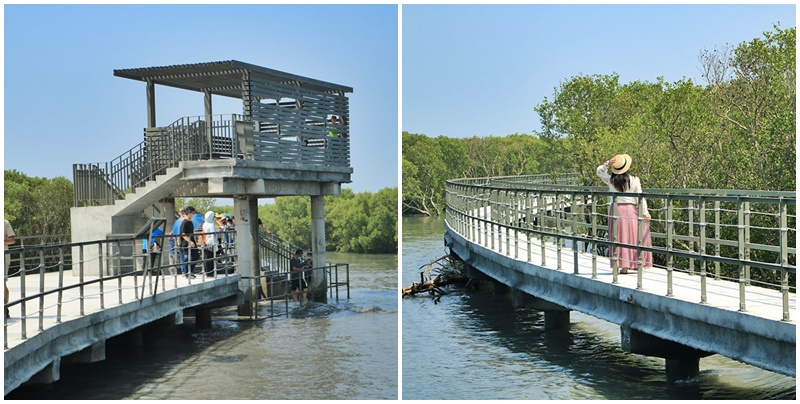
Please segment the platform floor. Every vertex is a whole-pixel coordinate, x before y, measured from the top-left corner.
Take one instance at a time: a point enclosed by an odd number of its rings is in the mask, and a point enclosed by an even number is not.
[[[516,239],[512,231],[508,239],[503,231],[499,234],[495,232],[493,250],[482,233],[479,245],[509,257],[536,265],[556,270],[558,259],[558,250],[554,243],[545,242],[545,265],[542,265],[542,250],[540,241],[532,237],[531,244],[530,259],[528,259],[528,247],[526,234],[520,233]],[[751,284],[745,287],[745,314],[780,321],[783,317],[783,296],[781,291]],[[706,278],[706,305],[732,311],[739,311],[739,283],[729,280],[715,279],[710,272]],[[691,274],[684,271],[672,270],[672,297],[687,302],[701,304],[701,277],[699,273]],[[642,291],[664,296],[668,294],[668,274],[666,269],[657,267],[642,270]],[[599,255],[596,259],[596,281],[613,283],[613,274],[610,259]],[[578,251],[577,259],[578,276],[592,279],[592,254]],[[572,274],[575,267],[575,255],[571,247],[561,247],[561,271]],[[629,273],[618,275],[617,286],[633,289],[637,288],[638,275],[634,270]],[[788,293],[788,300],[790,315],[789,322],[796,324],[796,293]]]

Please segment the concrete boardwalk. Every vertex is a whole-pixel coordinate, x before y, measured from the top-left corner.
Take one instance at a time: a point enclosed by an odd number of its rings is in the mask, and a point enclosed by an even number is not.
[[[782,307],[783,296],[779,290],[765,288],[752,284],[746,287],[745,297],[746,309],[744,314],[769,320],[781,321],[783,312]],[[739,313],[739,283],[735,281],[716,279],[708,272],[706,282],[706,306]],[[527,236],[521,233],[516,239],[511,234],[510,241],[506,246],[506,237],[504,233],[495,237],[495,252],[540,266],[542,262],[540,240],[531,238],[531,258],[528,262]],[[701,304],[701,278],[698,272],[691,274],[684,271],[673,270],[672,279],[672,294],[671,298],[693,304]],[[574,274],[575,263],[574,254],[571,247],[561,247],[561,272],[588,279],[592,278],[592,254],[579,251],[577,263],[578,273]],[[663,296],[668,296],[667,272],[665,268],[654,267],[642,270],[642,287],[640,291]],[[597,255],[596,261],[597,275],[596,281],[612,284],[613,276],[610,258]],[[545,242],[545,268],[556,269],[558,260],[558,250],[556,244]],[[635,270],[627,274],[618,274],[617,286],[627,289],[637,289],[638,276]],[[790,322],[796,325],[796,293],[789,293]]]
[[[60,310],[60,322],[63,323],[104,310],[139,301],[143,293],[146,299],[151,299],[155,284],[155,278],[148,278],[128,276],[121,279],[107,279],[102,282],[102,295],[100,282],[83,286],[83,303],[81,303],[81,289],[77,287],[65,290],[61,293],[61,305],[59,306],[59,292],[54,293],[24,303],[25,317],[25,333],[27,338],[23,338],[23,317],[21,312],[24,307],[20,304],[14,305],[6,322],[6,333],[7,349],[12,348],[35,336],[40,332],[59,324],[58,315]],[[158,286],[155,290],[156,295],[193,285],[212,283],[218,278],[207,277],[197,274],[195,279],[188,279],[182,276],[168,275],[158,277]],[[42,285],[39,274],[27,275],[25,279],[25,296],[30,297],[39,294],[40,290],[51,291],[59,288],[59,273],[51,272],[44,275]],[[20,277],[11,277],[7,284],[10,291],[10,303],[22,297]],[[72,275],[72,270],[65,271],[61,282],[64,288],[78,284],[79,278]],[[86,276],[83,281],[87,282],[99,278]],[[144,292],[142,289],[143,280],[145,283]],[[81,304],[83,304],[83,314],[81,314]]]
[[[762,368],[791,376],[795,376],[796,334],[796,294],[788,293],[790,321],[783,321],[783,297],[781,291],[752,285],[745,286],[745,311],[740,311],[740,284],[735,281],[714,279],[710,274],[706,278],[706,303],[701,303],[701,275],[676,271],[672,272],[672,294],[668,297],[668,274],[665,268],[654,267],[642,271],[640,288],[638,288],[638,273],[620,274],[615,284],[609,258],[596,257],[596,279],[592,275],[592,254],[578,251],[576,255],[570,247],[561,247],[561,267],[557,269],[559,258],[557,246],[549,242],[544,243],[545,261],[542,265],[542,243],[533,237],[529,248],[526,234],[496,227],[491,236],[486,237],[485,229],[467,228],[468,237],[457,232],[447,223],[445,242],[460,258],[485,275],[512,288],[571,310],[576,310],[622,326],[624,346],[626,342],[625,333],[630,330],[681,344],[701,351],[716,353]]]
[[[194,279],[171,275],[159,276],[157,290],[154,282],[148,278],[142,295],[142,276],[128,276],[118,279],[108,279],[83,286],[83,294],[78,286],[62,291],[59,305],[59,292],[32,299],[23,304],[15,304],[10,309],[10,316],[5,322],[4,381],[5,391],[9,392],[44,370],[49,369],[43,376],[46,380],[57,381],[62,358],[79,353],[85,353],[78,361],[90,361],[101,360],[105,357],[104,348],[106,340],[171,315],[181,322],[184,309],[236,297],[239,292],[241,276],[236,274],[207,277],[198,274]],[[37,274],[25,276],[25,296],[32,297],[43,291],[48,291],[79,284],[79,277],[73,277],[70,271],[65,271],[60,281],[58,273]],[[20,298],[22,289],[20,276],[8,279],[11,303]],[[93,279],[86,277],[84,283]],[[26,316],[20,316],[23,309]]]

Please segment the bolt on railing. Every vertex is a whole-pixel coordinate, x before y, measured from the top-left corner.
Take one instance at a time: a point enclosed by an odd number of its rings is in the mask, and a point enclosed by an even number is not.
[[[616,255],[609,253],[622,247],[636,249],[637,288],[642,290],[643,252],[653,252],[653,267],[665,269],[667,277],[667,296],[673,296],[673,271],[681,271],[700,276],[700,303],[707,303],[706,278],[739,282],[739,310],[746,311],[746,287],[752,284],[780,290],[783,297],[783,321],[789,321],[789,293],[796,293],[796,195],[791,192],[671,189],[645,189],[643,194],[635,194],[640,205],[646,198],[652,218],[649,222],[639,213],[638,222],[640,238],[635,245],[608,240],[608,223],[614,219],[618,194],[605,187],[580,186],[551,183],[542,177],[517,177],[464,179],[448,181],[446,187],[447,206],[446,219],[449,226],[470,241],[518,259],[521,244],[525,249],[528,263],[532,261],[533,241],[539,239],[541,266],[547,266],[546,250],[551,248],[556,251],[555,269],[562,270],[562,251],[569,244],[574,264],[573,273],[578,273],[578,252],[591,252],[592,278],[597,278],[598,255],[609,257],[614,283],[618,283],[619,266]],[[641,231],[648,224],[651,230],[652,246],[644,245]]]

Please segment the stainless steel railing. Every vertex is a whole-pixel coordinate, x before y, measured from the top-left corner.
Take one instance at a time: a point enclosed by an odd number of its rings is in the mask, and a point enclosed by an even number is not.
[[[644,246],[641,239],[634,245],[608,241],[609,212],[615,212],[617,193],[609,192],[608,188],[549,183],[528,177],[499,178],[449,180],[446,185],[447,199],[446,221],[452,229],[473,242],[521,259],[519,243],[523,242],[522,251],[531,262],[532,240],[538,240],[542,266],[547,266],[545,249],[552,246],[556,251],[555,269],[562,270],[562,253],[574,254],[574,273],[578,273],[578,252],[591,252],[592,277],[597,278],[598,256],[608,256],[608,250],[624,247],[637,249],[637,288],[642,289],[642,251],[653,252],[653,266],[667,272],[667,296],[672,295],[672,275],[675,270],[699,275],[701,302],[707,302],[706,277],[739,283],[739,310],[746,311],[746,287],[751,284],[780,290],[783,296],[783,321],[789,321],[789,293],[796,293],[796,201],[794,193],[732,190],[647,189],[636,195],[640,202],[646,198],[649,206],[652,246]],[[616,257],[611,256],[613,282],[617,284],[618,264]],[[638,218],[640,229],[645,220],[640,214]]]

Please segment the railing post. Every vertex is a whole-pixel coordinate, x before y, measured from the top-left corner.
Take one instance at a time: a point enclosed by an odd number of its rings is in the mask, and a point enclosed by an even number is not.
[[[103,252],[103,246],[102,241],[98,241],[98,260],[99,282],[99,289],[100,297],[99,295],[100,307],[101,309],[105,309],[104,304],[104,283],[103,279],[104,279],[103,261],[104,257]]]
[[[640,193],[637,199],[637,271],[637,290],[642,290],[643,288],[642,282],[643,272],[643,253],[641,248],[643,244],[644,222],[642,211],[640,208],[643,202],[643,197]]]
[[[783,312],[782,321],[790,321],[789,299],[788,266],[788,230],[787,207],[785,200],[781,197],[779,201],[780,252],[781,266],[781,281],[782,303]]]
[[[491,219],[486,223],[489,227],[489,236],[491,240],[491,250],[495,252],[495,247],[494,226],[495,218],[498,214],[496,201],[498,192],[494,189],[490,191],[490,202],[491,206],[489,219]]]
[[[562,222],[561,217],[563,213],[563,208],[562,201],[559,197],[559,193],[556,189],[553,211],[553,215],[556,221],[556,249],[557,261],[556,270],[562,270],[562,233],[563,235]]]
[[[750,202],[745,200],[744,205],[744,239],[745,243],[744,248],[744,256],[745,264],[744,269],[746,281],[746,285],[750,285],[751,281],[750,266],[748,263],[750,260],[750,255],[751,250],[749,246],[750,242]]]
[[[531,232],[532,226],[532,206],[533,198],[530,192],[526,190],[525,197],[525,221],[527,248],[527,262],[531,262],[532,256],[532,240],[533,233]]]
[[[612,284],[618,284],[618,275],[619,269],[618,264],[619,248],[615,247],[618,241],[619,225],[617,215],[617,202],[616,193],[612,193],[612,200],[609,212],[609,222],[611,226],[613,218],[613,228],[609,230],[613,235],[613,241],[609,248],[610,253],[609,255],[612,262]]]
[[[64,253],[63,246],[59,246],[59,273],[58,286],[57,305],[57,309],[56,322],[61,323],[62,312],[63,294],[63,283],[64,261]]]
[[[82,243],[79,247],[79,291],[80,313],[81,316],[85,315],[85,302],[84,279],[84,246]]]
[[[595,194],[591,194],[591,206],[592,246],[592,279],[597,279],[597,240],[598,242],[597,233],[597,198]]]
[[[519,252],[519,234],[518,217],[520,216],[519,211],[520,200],[517,192],[514,192],[513,200],[514,200],[513,218],[510,224],[513,225],[514,243],[514,258],[518,260]]]
[[[737,228],[738,238],[738,248],[739,270],[739,311],[746,312],[745,295],[746,278],[745,275],[745,266],[744,262],[745,258],[745,213],[744,215],[745,204],[740,197],[737,204],[738,222]]]
[[[690,244],[692,252],[695,252],[697,243],[695,242],[694,227],[694,200],[689,198],[687,207],[688,215],[688,225],[689,229],[688,233],[690,238]],[[689,263],[688,274],[694,274],[694,270],[695,266],[694,264],[695,260],[692,253],[689,259]]]
[[[666,235],[666,256],[667,284],[667,292],[666,296],[671,297],[673,296],[673,279],[674,257],[672,252],[674,248],[673,244],[674,240],[674,222],[673,217],[674,201],[671,195],[667,195],[665,202],[667,210],[666,213],[665,225]]]
[[[44,312],[45,298],[44,294],[45,290],[45,276],[46,270],[45,253],[45,249],[43,248],[39,250],[40,261],[39,264],[39,308],[38,331],[40,332],[44,330]]]
[[[699,261],[700,269],[701,293],[701,297],[700,304],[707,304],[706,265],[705,253],[706,245],[706,211],[705,206],[706,204],[703,196],[700,196],[699,200],[700,204],[699,214],[700,238],[700,251],[699,249],[700,257]]]
[[[715,268],[715,279],[719,280],[721,275],[720,262],[721,246],[720,242],[722,238],[720,232],[720,201],[716,200],[714,204],[715,226],[715,238],[716,240],[714,248],[714,252],[716,259],[714,264]]]
[[[543,232],[545,225],[545,216],[547,207],[546,204],[546,198],[543,192],[541,190],[539,193],[539,199],[537,208],[539,215],[539,228],[540,232],[539,237],[541,248],[541,266],[546,266],[546,258],[545,237]]]
[[[26,284],[25,280],[27,271],[25,267],[26,263],[25,250],[23,249],[20,254],[20,269],[19,273],[20,281],[20,292],[21,306],[20,310],[21,324],[22,329],[21,338],[23,339],[27,339],[27,318],[26,301],[27,303],[26,294]]]
[[[577,198],[574,191],[570,193],[572,201],[571,202],[572,224],[572,238],[571,236],[573,255],[573,266],[574,274],[579,274],[578,257],[578,250],[576,237],[577,235]]]

